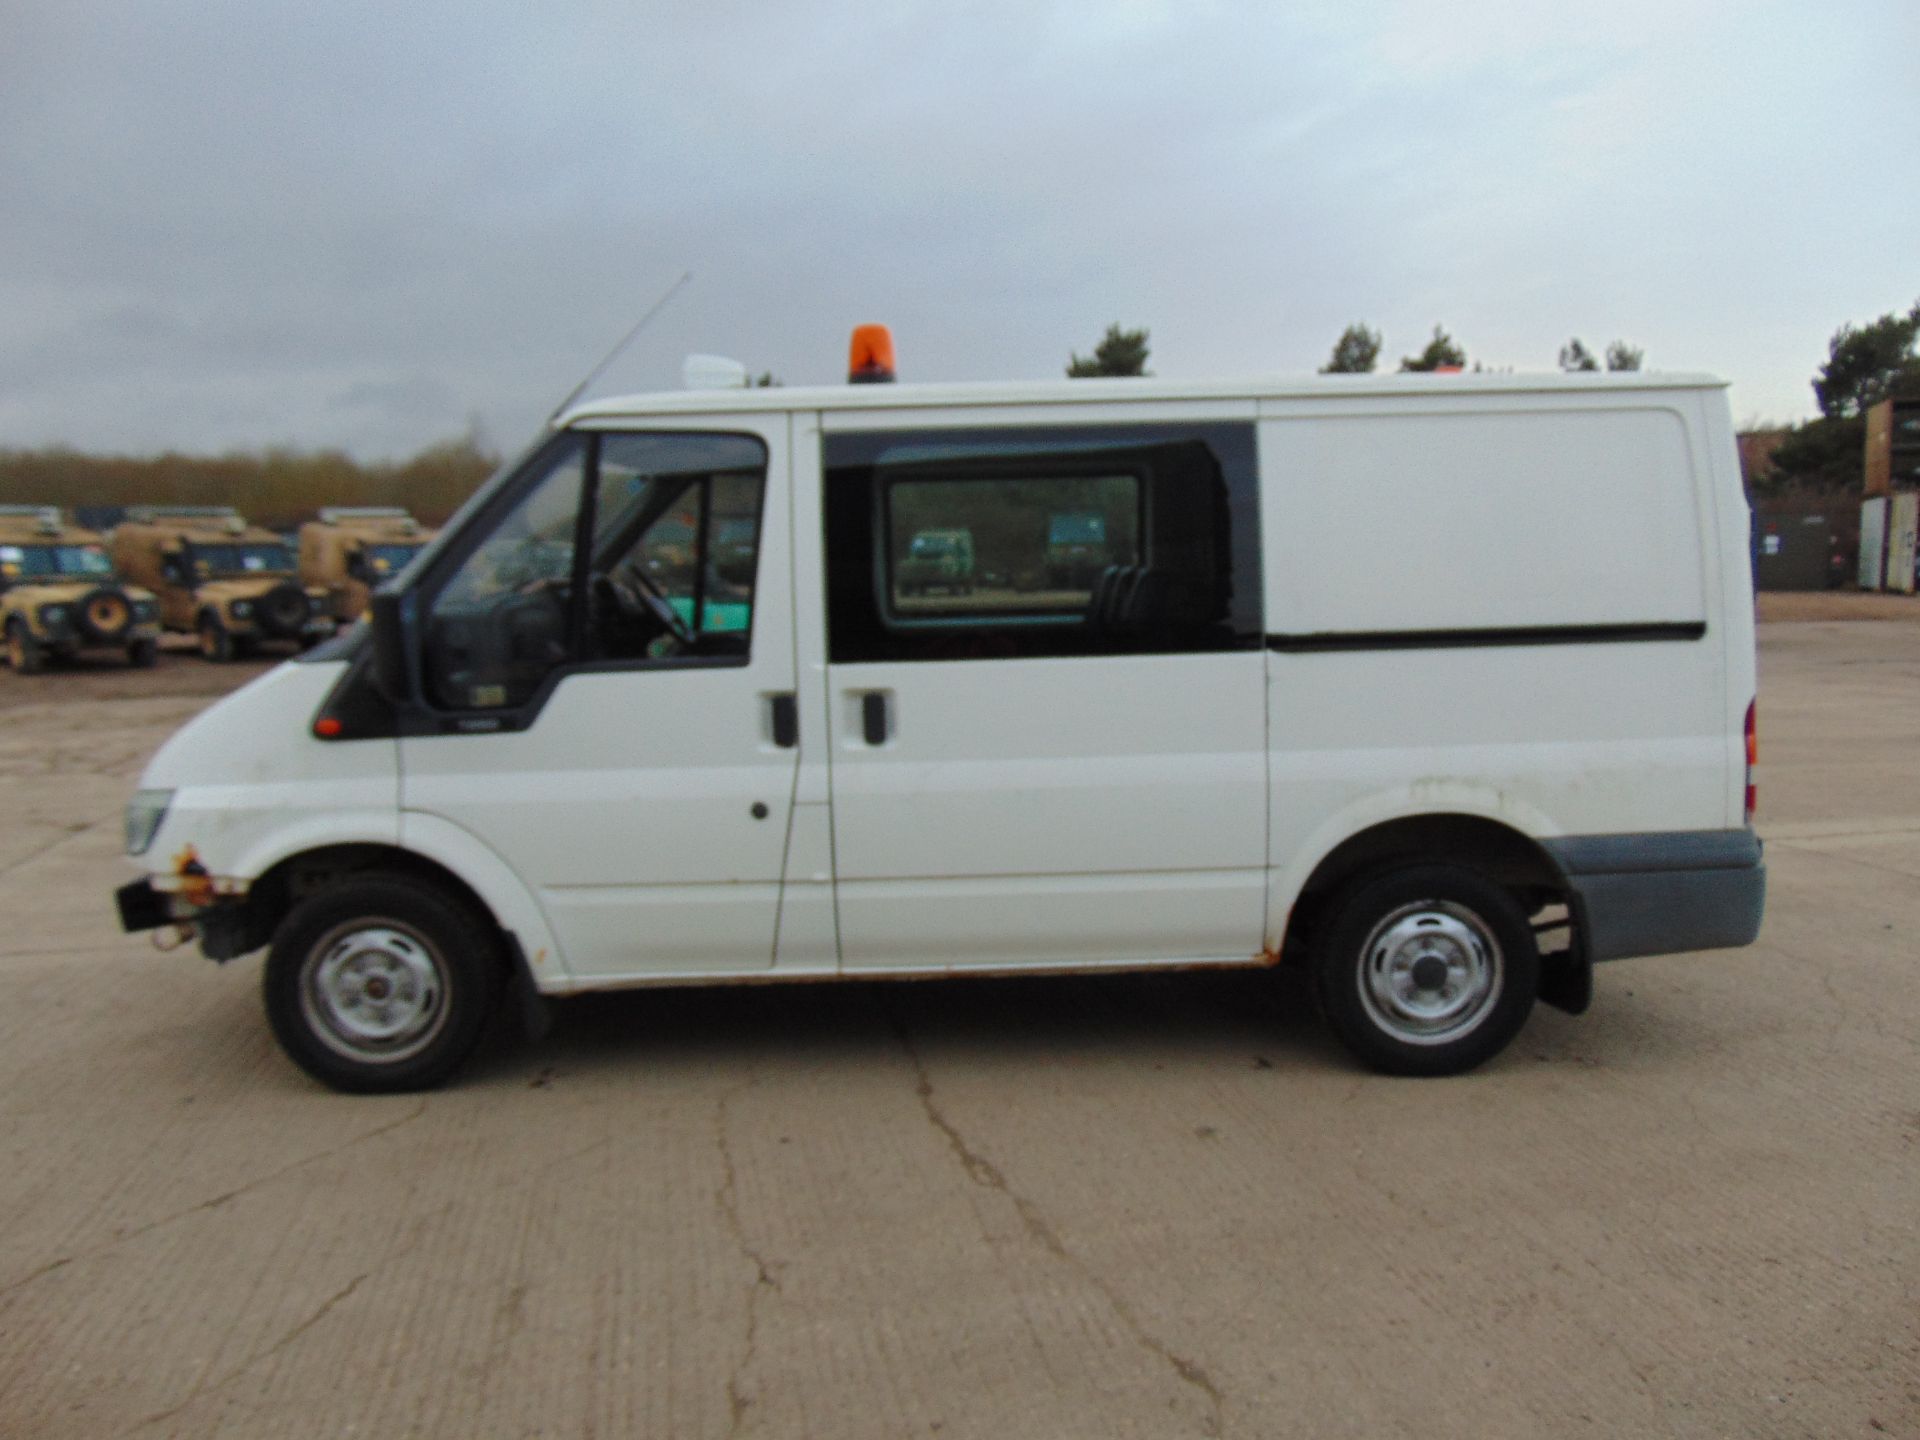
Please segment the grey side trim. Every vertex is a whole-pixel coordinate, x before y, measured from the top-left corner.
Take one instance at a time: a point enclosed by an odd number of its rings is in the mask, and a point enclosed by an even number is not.
[[[1594,961],[1745,946],[1757,938],[1764,911],[1766,878],[1760,843],[1750,830],[1573,837],[1545,842],[1545,847],[1567,875],[1588,955]]]
[[[1734,830],[1641,833],[1568,837],[1543,841],[1543,846],[1568,877],[1590,874],[1683,871],[1754,866],[1761,863],[1761,844],[1753,832],[1745,828]]]

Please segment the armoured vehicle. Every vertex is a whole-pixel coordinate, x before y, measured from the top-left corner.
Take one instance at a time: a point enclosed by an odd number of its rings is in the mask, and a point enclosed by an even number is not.
[[[56,506],[0,505],[0,616],[8,661],[18,673],[41,671],[49,658],[73,659],[85,651],[121,650],[134,667],[152,666],[157,656],[158,610],[156,598],[150,591],[120,583],[97,533],[67,523]]]
[[[305,587],[326,592],[323,611],[337,622],[355,622],[366,609],[372,592],[404,568],[432,536],[405,509],[394,507],[330,507],[321,509],[316,520],[301,526],[298,536],[300,578]]]
[[[975,560],[972,534],[964,529],[923,530],[914,535],[897,569],[897,582],[902,596],[927,595],[937,588],[948,594],[971,594]]]
[[[301,587],[292,550],[279,534],[249,525],[232,507],[134,507],[110,538],[114,566],[127,577],[151,588],[158,596],[161,625],[168,631],[196,634],[203,657],[223,663],[263,642],[284,642],[301,649],[334,633],[335,623],[325,611],[326,591]]]

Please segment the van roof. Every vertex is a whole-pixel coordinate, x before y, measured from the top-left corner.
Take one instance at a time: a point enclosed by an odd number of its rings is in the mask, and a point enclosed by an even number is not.
[[[667,391],[609,397],[574,405],[554,422],[557,429],[581,421],[624,416],[743,412],[970,407],[1216,400],[1307,399],[1330,397],[1440,395],[1452,397],[1532,393],[1663,391],[1726,388],[1727,381],[1704,373],[1629,372],[1506,374],[1480,373],[1278,376],[1227,381],[1118,378],[918,384],[869,384]]]

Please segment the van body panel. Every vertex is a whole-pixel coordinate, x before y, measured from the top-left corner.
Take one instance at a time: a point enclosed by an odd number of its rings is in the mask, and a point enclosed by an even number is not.
[[[1744,730],[1747,707],[1756,701],[1758,690],[1754,590],[1750,542],[1751,510],[1745,498],[1731,416],[1722,396],[1696,393],[1693,404],[1694,434],[1707,536],[1712,537],[1703,555],[1710,612],[1719,631],[1717,650],[1723,678],[1723,737],[1726,753],[1724,818],[1720,823],[1730,828],[1750,825],[1751,819],[1746,813],[1746,751]]]
[[[563,994],[577,986],[566,955],[534,894],[508,862],[474,835],[445,819],[417,812],[405,812],[401,818],[399,842],[403,848],[436,863],[465,883],[488,909],[503,930],[514,937],[527,961],[528,971],[539,991]]]
[[[982,689],[978,662],[840,665],[831,667],[834,827],[842,953],[848,969],[936,962],[944,966],[1054,964],[1077,957],[1245,957],[1262,949],[1266,847],[1266,751],[1261,654],[1030,659],[996,665],[1006,687]],[[891,727],[883,745],[869,745],[862,727],[863,699],[884,695]]]
[[[792,812],[775,946],[774,967],[776,974],[837,972],[840,966],[838,924],[835,902],[826,641],[826,581],[821,519],[823,509],[821,433],[818,414],[802,413],[791,416],[791,483],[768,504],[784,504],[794,540],[791,553],[792,585],[786,596],[793,615],[794,694],[798,726]]]
[[[789,687],[790,647],[777,646],[788,662],[759,668],[573,674],[563,678],[531,727],[511,734],[410,737],[402,741],[406,808],[446,820],[480,839],[533,888],[576,977],[623,975],[650,968],[707,970],[719,965],[770,965],[794,766],[790,752],[775,746],[765,724],[766,693]]]
[[[1260,435],[1264,498],[1273,782],[1274,914],[1286,917],[1318,863],[1348,836],[1386,820],[1449,811],[1498,820],[1531,837],[1700,830],[1738,824],[1744,760],[1739,724],[1752,691],[1750,591],[1725,592],[1729,527],[1745,532],[1744,505],[1718,451],[1732,448],[1719,396],[1590,390],[1573,394],[1498,394],[1479,406],[1373,395],[1346,407],[1304,399],[1263,401]]]
[[[212,704],[175,733],[151,759],[141,785],[146,789],[173,791],[167,812],[146,852],[157,888],[177,888],[187,847],[208,876],[249,883],[281,860],[309,848],[338,843],[397,843],[399,832],[397,755],[392,740],[347,746],[329,745],[314,738],[307,726],[346,668],[340,662],[280,665]]]
[[[1700,565],[1702,526],[1686,424],[1680,412],[1666,406],[1629,409],[1592,407],[1420,410],[1409,404],[1372,413],[1301,413],[1260,426],[1269,629],[1304,634],[1702,621],[1706,613]]]

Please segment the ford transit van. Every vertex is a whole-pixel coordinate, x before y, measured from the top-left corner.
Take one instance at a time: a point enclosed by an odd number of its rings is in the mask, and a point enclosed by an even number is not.
[[[1461,1072],[1501,1052],[1540,1000],[1583,1011],[1596,961],[1749,944],[1760,926],[1765,872],[1752,826],[1755,672],[1747,526],[1724,385],[1704,376],[1347,376],[1210,385],[1162,380],[733,390],[607,399],[577,406],[479,492],[353,631],[260,677],[189,722],[154,757],[127,812],[127,849],[146,873],[118,894],[125,929],[173,928],[220,961],[265,948],[265,1010],[288,1055],[321,1081],[350,1091],[421,1088],[451,1075],[502,998],[711,983],[1301,965],[1332,1029],[1364,1064],[1405,1075]],[[927,535],[967,535],[970,583],[929,586],[913,547]],[[1061,515],[1104,547],[1097,571],[1059,564]]]

